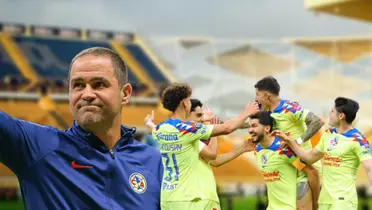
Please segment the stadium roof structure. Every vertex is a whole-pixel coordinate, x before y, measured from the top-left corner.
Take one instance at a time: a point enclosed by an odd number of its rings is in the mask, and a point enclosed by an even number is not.
[[[323,13],[327,13],[333,15],[354,19],[370,22],[372,22],[372,6],[371,1],[367,0],[326,0],[328,1],[320,0],[305,0],[305,7],[311,11]]]

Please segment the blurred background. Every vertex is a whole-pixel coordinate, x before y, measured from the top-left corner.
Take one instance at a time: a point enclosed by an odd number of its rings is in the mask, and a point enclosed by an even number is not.
[[[248,102],[254,100],[254,85],[257,80],[270,74],[278,79],[282,87],[281,97],[297,101],[328,121],[328,115],[335,97],[342,95],[358,100],[361,107],[355,124],[368,138],[372,139],[372,26],[372,0],[288,0],[284,1],[272,0],[259,1],[255,0],[173,1],[162,0],[152,1],[56,0],[0,0],[0,109],[14,117],[45,125],[66,129],[72,124],[72,119],[68,106],[68,86],[66,79],[71,59],[81,50],[94,46],[103,46],[116,50],[129,65],[129,80],[135,89],[130,105],[124,106],[123,123],[138,128],[137,139],[156,148],[156,143],[144,132],[143,119],[151,110],[155,110],[156,123],[166,119],[170,115],[159,103],[159,94],[167,84],[176,81],[189,83],[193,89],[193,96],[209,106],[219,117],[226,120],[238,114]],[[226,165],[214,170],[223,209],[266,209],[265,186],[256,165],[253,154],[247,153]],[[0,164],[0,209],[23,209],[17,178],[4,166]],[[359,170],[357,179],[360,209],[372,209],[371,195],[372,191],[364,170]],[[248,136],[246,129],[219,138],[219,153],[228,152],[239,146]],[[312,139],[316,142],[326,126]]]

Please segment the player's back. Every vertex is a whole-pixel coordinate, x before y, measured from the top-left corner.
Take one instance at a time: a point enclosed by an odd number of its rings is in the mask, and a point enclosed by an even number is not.
[[[199,161],[199,139],[208,139],[213,129],[213,126],[206,126],[198,123],[190,122],[184,122],[178,119],[171,119],[170,119],[158,124],[152,133],[154,139],[158,141],[161,154],[163,158],[164,171],[161,197],[161,201],[191,201],[191,200],[203,197],[202,192],[198,189],[202,182],[198,168],[200,167]]]
[[[271,115],[275,120],[274,129],[280,130],[288,134],[291,138],[296,139],[302,136],[305,132],[307,128],[305,121],[305,119],[309,111],[303,108],[296,102],[291,101],[287,100],[281,100],[279,105],[275,108]],[[311,141],[306,141],[301,146],[307,149],[311,149]]]

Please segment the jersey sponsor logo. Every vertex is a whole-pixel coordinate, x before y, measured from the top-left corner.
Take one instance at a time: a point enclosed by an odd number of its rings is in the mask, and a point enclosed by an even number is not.
[[[323,161],[323,165],[325,166],[336,167],[340,167],[340,165],[342,161],[342,159],[338,157],[330,156],[327,152],[324,156]]]
[[[338,139],[336,138],[335,138],[331,140],[329,144],[329,148],[328,146],[327,151],[331,151],[338,143]]]
[[[133,190],[134,191],[139,194],[143,194],[146,191],[147,187],[147,182],[144,176],[141,174],[137,172],[133,173],[132,173],[129,178],[129,183],[131,187]]]
[[[280,173],[279,171],[269,172],[261,171],[261,173],[264,178],[265,182],[271,182],[280,181]]]
[[[158,132],[160,133],[156,133],[156,137],[158,140],[173,141],[177,141],[178,139],[178,138],[177,134],[165,134]]]

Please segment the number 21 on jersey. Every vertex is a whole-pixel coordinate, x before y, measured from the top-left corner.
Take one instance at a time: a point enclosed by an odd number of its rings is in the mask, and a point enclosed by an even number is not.
[[[165,170],[168,171],[168,174],[164,179],[169,182],[174,181],[178,181],[179,177],[179,169],[177,163],[176,157],[175,154],[173,154],[161,153],[163,159],[164,157],[165,161]],[[172,161],[172,165],[170,165],[171,163]]]

